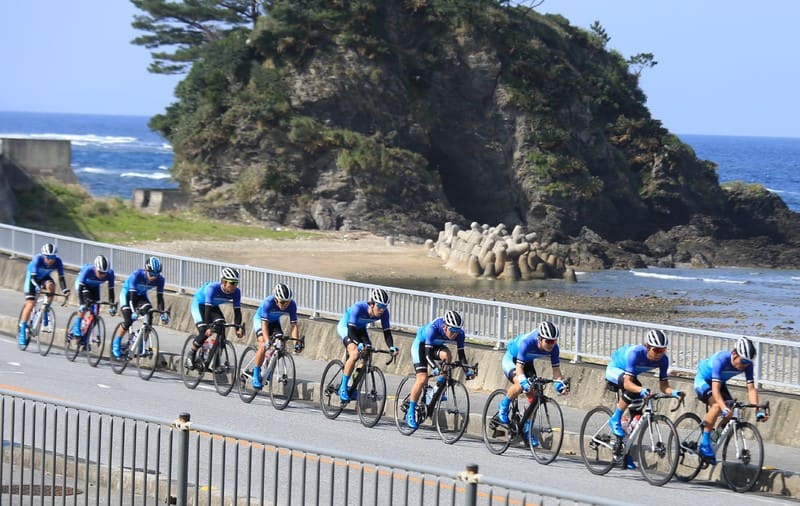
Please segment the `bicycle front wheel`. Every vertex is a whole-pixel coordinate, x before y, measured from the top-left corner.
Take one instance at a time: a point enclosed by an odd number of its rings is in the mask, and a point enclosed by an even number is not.
[[[183,381],[186,387],[190,389],[195,389],[203,377],[205,367],[201,360],[196,358],[192,348],[195,337],[193,335],[188,337],[183,346],[179,365]],[[197,354],[202,354],[202,350],[198,350]]]
[[[590,472],[597,475],[603,475],[609,472],[616,462],[614,458],[614,448],[617,438],[613,434],[608,424],[612,412],[608,407],[598,406],[588,412],[582,423],[580,431],[579,442],[581,455],[585,465]]]
[[[78,317],[78,312],[73,312],[68,319],[65,329],[65,339],[64,354],[66,359],[70,361],[74,361],[79,353],[80,347],[80,338],[74,338],[72,332],[75,322]]]
[[[159,356],[159,337],[155,328],[150,327],[142,331],[137,346],[138,349],[133,350],[136,357],[136,362],[140,378],[146,381],[150,379],[158,366]]]
[[[292,355],[281,351],[277,356],[273,357],[274,365],[271,375],[268,379],[270,396],[273,407],[278,410],[283,410],[288,406],[292,399],[294,394],[296,375],[295,364]]]
[[[332,360],[326,367],[323,373],[320,384],[320,402],[322,411],[325,417],[330,419],[334,419],[339,416],[344,406],[339,397],[338,391],[342,381],[343,367],[343,362],[339,360]]]
[[[104,350],[106,333],[103,319],[98,315],[97,315],[88,330],[86,338],[85,351],[89,365],[92,367],[96,367],[101,359]]]
[[[39,355],[46,356],[52,348],[56,325],[56,317],[55,312],[52,307],[47,306],[46,310],[42,310],[33,329],[37,343]]]
[[[564,423],[562,411],[558,403],[553,398],[542,397],[540,402],[534,407],[528,419],[523,426],[528,428],[527,433],[529,447],[534,458],[541,464],[547,465],[556,459],[562,446],[564,434]],[[530,422],[529,427],[526,423]]]
[[[407,425],[406,418],[409,407],[411,389],[414,385],[417,377],[413,374],[405,377],[400,383],[397,390],[394,402],[394,418],[396,426],[401,433],[405,435],[409,435],[417,431]],[[425,419],[420,416],[419,402],[416,415],[416,419],[418,424],[422,423]]]
[[[447,444],[452,444],[458,441],[462,437],[468,426],[470,409],[469,396],[468,392],[465,387],[460,381],[450,379],[450,383],[446,388],[438,400],[434,412],[435,424],[438,432],[442,440]]]
[[[500,401],[505,397],[506,391],[502,389],[497,389],[490,394],[483,408],[482,417],[482,432],[485,445],[490,452],[496,455],[501,455],[507,450],[513,440],[513,436],[508,424],[504,424],[500,422],[498,417]]]
[[[374,427],[379,421],[383,414],[386,401],[386,383],[384,373],[377,367],[373,366],[370,371],[366,373],[359,387],[359,392],[357,401],[359,418],[365,427]]]
[[[678,434],[672,421],[664,415],[653,415],[649,420],[645,417],[641,418],[644,425],[640,428],[637,441],[639,466],[643,476],[651,485],[662,486],[671,480],[674,475],[680,456],[680,444]]]
[[[255,359],[257,351],[254,346],[248,346],[243,352],[239,360],[239,370],[236,383],[238,395],[243,402],[250,404],[259,391],[252,386],[253,373],[253,369],[256,364]]]
[[[110,361],[112,369],[115,374],[121,374],[127,367],[130,355],[130,352],[124,342],[121,345],[121,357],[115,357],[112,352],[110,356]],[[122,323],[118,323],[114,330],[114,336],[118,336],[122,335],[123,329]]]
[[[688,482],[695,478],[702,468],[703,461],[699,453],[699,447],[701,442],[703,430],[700,417],[695,414],[686,412],[675,421],[675,427],[680,443],[680,453],[676,469],[675,476],[679,481]]]
[[[237,367],[237,361],[234,344],[226,340],[224,347],[217,347],[217,360],[212,361],[213,372],[213,377],[216,390],[219,395],[226,396],[230,393],[236,381]]]
[[[761,472],[764,458],[764,450],[762,438],[758,430],[753,424],[745,422],[738,422],[735,430],[729,432],[722,444],[722,472],[725,479],[732,490],[740,493],[749,491],[756,483]]]

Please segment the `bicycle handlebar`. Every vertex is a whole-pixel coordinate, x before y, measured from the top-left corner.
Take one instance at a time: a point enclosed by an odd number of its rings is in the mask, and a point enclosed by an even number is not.
[[[762,404],[755,404],[747,402],[748,403],[741,402],[736,400],[732,400],[727,402],[731,407],[738,408],[748,408],[763,409],[768,416],[770,415],[770,401],[767,401]]]
[[[47,296],[62,297],[64,300],[60,307],[62,307],[66,305],[68,301],[68,295],[54,292],[39,291],[39,294],[42,295]]]

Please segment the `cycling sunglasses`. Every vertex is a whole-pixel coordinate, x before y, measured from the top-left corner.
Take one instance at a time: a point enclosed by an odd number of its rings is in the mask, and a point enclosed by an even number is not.
[[[58,257],[55,255],[44,255],[44,258],[48,260],[54,260]]]
[[[550,339],[544,338],[543,341],[548,344],[553,344],[557,343],[557,339]]]
[[[745,358],[740,355],[739,357],[743,365],[748,366],[753,365],[753,361],[749,359]]]
[[[223,279],[223,281],[224,281],[235,286],[238,286],[239,282],[239,280],[235,280]]]
[[[385,310],[388,308],[388,304],[378,303],[376,301],[375,305],[380,309]]]

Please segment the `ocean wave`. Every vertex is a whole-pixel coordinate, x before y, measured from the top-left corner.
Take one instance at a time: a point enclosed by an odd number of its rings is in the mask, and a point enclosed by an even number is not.
[[[695,277],[658,273],[635,271],[628,271],[635,276],[674,280],[687,281],[700,281],[708,283],[735,284],[740,285],[749,284],[750,282],[746,280],[735,280],[720,278],[711,278]]]
[[[155,180],[168,179],[171,177],[169,174],[159,173],[153,173],[131,172],[125,172],[121,174],[121,177],[134,178],[154,179]]]
[[[76,169],[72,169],[79,173],[97,174],[104,175],[110,175],[118,173],[113,170],[104,168],[92,167],[83,167]]]
[[[8,134],[4,133],[2,137],[25,139],[65,140],[70,141],[72,145],[78,147],[135,148],[143,148],[149,150],[156,150],[166,152],[172,152],[172,146],[168,143],[156,143],[143,141],[136,137],[130,136],[119,136],[88,134],[39,133],[29,133],[25,134],[15,133]]]

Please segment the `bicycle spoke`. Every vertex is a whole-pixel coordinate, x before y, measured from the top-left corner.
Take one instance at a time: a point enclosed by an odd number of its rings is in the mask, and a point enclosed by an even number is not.
[[[448,444],[452,444],[458,441],[462,436],[466,430],[469,419],[469,410],[470,408],[468,392],[462,383],[456,380],[449,380],[449,384],[445,389],[444,395],[440,397],[434,412],[435,423],[439,434],[443,441]]]
[[[530,427],[526,427],[531,451],[534,457],[540,464],[549,464],[557,457],[560,451],[564,435],[564,426],[563,415],[559,405],[554,399],[543,397],[539,404],[535,406],[529,419]]]
[[[653,485],[660,486],[668,482],[674,475],[680,452],[678,435],[671,420],[662,415],[654,415],[648,421],[644,421],[645,425],[640,428],[638,439],[638,449],[640,470],[647,481]]]
[[[602,475],[608,473],[616,462],[614,458],[614,447],[616,443],[616,439],[607,423],[611,416],[611,410],[603,405],[588,412],[582,423],[579,440],[581,455],[587,468],[594,474]]]
[[[281,353],[273,358],[274,364],[269,383],[269,387],[271,400],[274,407],[279,410],[285,409],[291,401],[294,394],[296,374],[294,361],[291,354],[281,352]]]
[[[363,379],[359,387],[358,397],[357,401],[359,418],[365,427],[372,427],[376,425],[383,414],[386,400],[386,385],[385,378],[381,370],[376,367],[372,367],[369,371],[364,374]]]
[[[675,476],[680,481],[689,481],[695,478],[702,468],[703,461],[699,454],[699,447],[702,436],[702,427],[700,418],[695,413],[685,413],[676,420],[675,425],[676,430],[680,443],[680,453],[676,469]]]
[[[757,428],[752,424],[745,422],[738,422],[735,430],[729,432],[722,444],[721,460],[722,466],[722,473],[730,487],[737,492],[745,492],[751,490],[757,481],[762,469],[764,457],[763,441]]]

